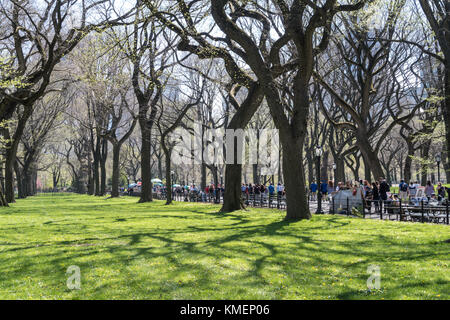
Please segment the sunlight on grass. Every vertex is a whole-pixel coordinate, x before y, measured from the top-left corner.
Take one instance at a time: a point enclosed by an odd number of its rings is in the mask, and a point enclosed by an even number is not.
[[[169,207],[160,202],[139,205],[136,198],[105,199],[97,197],[66,194],[38,196],[19,201],[8,208],[0,208],[0,299],[7,299],[443,299],[450,299],[449,271],[450,243],[450,230],[448,226],[358,219],[339,216],[313,216],[312,220],[290,223],[283,221],[284,213],[276,210],[254,209],[224,215],[217,213],[218,206],[189,203],[177,203]],[[381,290],[368,291],[366,283],[368,276],[367,267],[372,264],[381,266]],[[81,268],[81,290],[68,290],[66,270],[72,264]]]

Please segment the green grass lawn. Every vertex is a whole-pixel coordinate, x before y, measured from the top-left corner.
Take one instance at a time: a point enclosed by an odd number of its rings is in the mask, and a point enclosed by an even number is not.
[[[60,194],[56,195],[42,195],[18,201],[9,208],[0,208],[0,299],[450,299],[450,243],[446,242],[450,237],[450,226],[369,220],[326,215],[313,217],[310,221],[283,222],[284,212],[266,209],[254,209],[223,215],[217,213],[218,206],[184,203],[166,206],[160,201],[148,204],[136,204],[137,198],[106,199],[90,196]],[[66,270],[71,265],[79,265],[81,272],[81,290],[68,290]],[[381,290],[367,291],[368,265],[379,265],[381,274]]]

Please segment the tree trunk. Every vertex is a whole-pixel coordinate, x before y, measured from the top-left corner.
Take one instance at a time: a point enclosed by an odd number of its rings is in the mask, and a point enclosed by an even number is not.
[[[242,170],[242,165],[236,164],[227,164],[225,171],[225,186],[224,203],[220,211],[223,212],[230,212],[244,208],[242,200],[242,194],[240,186],[241,182]],[[239,188],[235,187],[239,184]]]
[[[309,219],[311,216],[306,196],[304,172],[302,162],[302,145],[292,137],[284,137],[282,133],[280,136],[283,148],[283,174],[286,193],[286,203],[287,207],[286,220],[299,219]]]
[[[280,112],[280,108],[281,104],[276,86],[272,83],[265,87],[266,99],[273,119],[276,126],[279,131],[279,135],[282,148],[282,156],[283,174],[286,196],[286,220],[309,219],[311,216],[307,199],[305,185],[305,180],[303,164],[303,147],[307,132],[307,122],[309,106],[308,82],[299,71],[294,82],[294,110],[302,110],[302,112],[295,111],[287,127],[285,114]]]
[[[345,182],[345,163],[344,159],[340,157],[336,157],[335,161],[336,167],[336,175],[335,180],[337,185],[337,182]]]
[[[14,165],[14,169],[16,177],[17,182],[18,196],[19,199],[23,199],[26,198],[26,191],[24,186],[25,184],[25,180],[20,169],[18,161],[15,161]]]
[[[120,169],[119,165],[120,151],[121,145],[118,143],[114,143],[113,146],[113,162],[112,181],[111,198],[118,197],[119,197],[119,187]]]
[[[427,161],[429,157],[429,153],[431,145],[431,140],[429,140],[423,144],[421,148],[421,156],[422,160],[421,169],[421,176],[420,174],[421,180],[421,186],[425,186],[428,180],[428,171],[429,167]]]
[[[364,163],[364,172],[365,180],[370,181],[372,181],[371,175],[370,164],[363,159]]]
[[[260,182],[259,168],[258,164],[254,164],[252,165],[253,173],[253,183],[259,185],[261,181]]]
[[[100,182],[99,167],[101,155],[101,139],[99,135],[97,135],[95,148],[93,154],[93,173],[94,187],[95,191],[94,192],[95,196],[99,196],[101,195]]]
[[[171,158],[170,151],[164,148],[163,147],[165,158],[165,163],[166,171],[165,175],[166,179],[166,203],[164,204],[168,205],[172,204],[173,199],[172,194],[172,183],[173,185],[171,174]]]
[[[412,144],[407,142],[408,148],[407,156],[406,157],[404,162],[403,173],[403,178],[405,182],[410,183],[412,178],[412,172],[411,174],[412,164],[412,158],[414,154],[414,150]]]
[[[3,188],[1,186],[0,189],[0,206],[4,207],[8,207],[9,206],[4,196],[3,192]]]
[[[321,166],[320,177],[322,181],[328,182],[329,178],[328,177],[328,164],[329,152],[328,150],[324,152],[323,153],[323,154],[321,162]]]
[[[88,186],[87,191],[88,195],[94,195],[95,191],[95,188],[93,174],[92,153],[90,150],[91,149],[88,149],[87,156],[87,163],[88,169],[87,167],[88,173]]]
[[[241,197],[242,165],[237,162],[237,139],[235,138],[233,153],[233,163],[229,163],[227,162],[225,170],[225,185],[224,202],[220,212],[231,212],[235,210],[239,210],[244,207]],[[245,128],[260,105],[264,96],[264,92],[262,86],[254,82],[250,87],[246,98],[232,118],[227,128],[233,130],[241,129]],[[227,154],[231,151],[228,149]]]
[[[147,119],[139,117],[139,122],[141,130],[142,141],[141,148],[141,180],[142,178],[141,194],[139,202],[142,203],[152,201],[152,194],[151,171],[151,133],[147,126]]]
[[[358,145],[362,155],[365,164],[369,164],[372,175],[375,180],[377,180],[385,175],[378,157],[376,153],[372,148],[365,132],[362,131],[357,133],[356,138],[357,136]],[[360,177],[355,177],[356,179]]]
[[[450,183],[450,164],[447,160],[447,162],[444,161],[443,165],[445,180],[446,178],[446,183]],[[442,159],[448,159],[448,157],[449,157],[447,152],[446,151]],[[442,180],[442,175],[441,178]]]
[[[450,170],[449,172],[450,166],[450,66],[449,55],[446,58],[445,68],[444,85],[444,90],[445,98],[442,104],[442,111],[444,120],[445,128],[446,143],[445,145],[446,149],[445,153],[446,157],[443,157],[445,173],[447,181],[447,183],[450,183]],[[447,32],[447,36],[449,32],[447,29],[446,34]]]
[[[205,162],[203,161],[202,160],[201,169],[201,182],[200,186],[202,191],[204,191],[206,187],[207,181],[207,173],[206,171],[207,167]]]
[[[311,152],[307,152],[306,154],[308,170],[308,183],[311,184],[315,179],[314,180],[313,164],[313,160],[311,154],[312,154]],[[274,184],[274,181],[273,182]]]
[[[101,185],[100,186],[100,196],[104,196],[106,193],[106,185],[107,183],[106,178],[107,180],[106,173],[106,165],[108,150],[108,142],[107,140],[102,138],[101,154],[100,165],[100,176],[101,174],[100,181]]]

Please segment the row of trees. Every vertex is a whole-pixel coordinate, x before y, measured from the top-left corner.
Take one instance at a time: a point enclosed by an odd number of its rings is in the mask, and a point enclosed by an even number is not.
[[[29,1],[2,1],[0,15],[9,21],[0,30],[0,115],[2,139],[4,181],[1,199],[3,205],[14,201],[14,183],[16,179],[20,198],[36,193],[37,171],[51,172],[55,188],[68,170],[76,191],[100,196],[107,192],[107,177],[111,171],[111,197],[118,197],[121,174],[134,181],[139,175],[142,180],[141,202],[152,201],[152,177],[155,172],[171,186],[173,178],[188,183],[192,173],[199,169],[200,187],[206,187],[208,174],[217,185],[224,171],[225,194],[222,212],[241,209],[241,181],[248,174],[237,160],[237,142],[232,150],[223,150],[234,155],[234,164],[209,163],[176,165],[172,160],[174,147],[187,138],[174,135],[178,128],[192,129],[189,124],[196,122],[206,129],[277,128],[280,140],[278,181],[285,183],[287,193],[287,219],[310,218],[305,186],[314,179],[315,166],[314,149],[320,145],[325,150],[321,178],[328,179],[331,163],[337,164],[333,174],[336,181],[344,181],[350,170],[354,178],[377,179],[383,176],[392,179],[392,167],[400,167],[400,177],[410,181],[414,164],[420,164],[421,179],[426,181],[434,152],[441,152],[448,178],[449,105],[448,44],[448,2],[439,0],[315,1],[257,1],[217,0],[137,1],[128,7],[111,1],[54,1],[39,5]],[[254,183],[264,183],[275,178],[261,175],[262,163],[251,167]],[[201,153],[215,143],[210,137],[201,136]],[[108,156],[112,152],[112,166],[108,168]],[[171,189],[166,202],[171,203]]]

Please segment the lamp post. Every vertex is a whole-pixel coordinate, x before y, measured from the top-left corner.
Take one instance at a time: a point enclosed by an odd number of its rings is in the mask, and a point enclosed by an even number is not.
[[[318,188],[318,198],[317,209],[316,214],[322,214],[322,194],[321,190],[320,171],[320,166],[321,156],[323,152],[322,148],[321,146],[317,146],[316,148],[317,166],[316,170],[317,174]]]
[[[438,175],[438,183],[440,180],[440,169],[441,155],[439,152],[437,155],[436,153],[435,159],[437,163]]]

